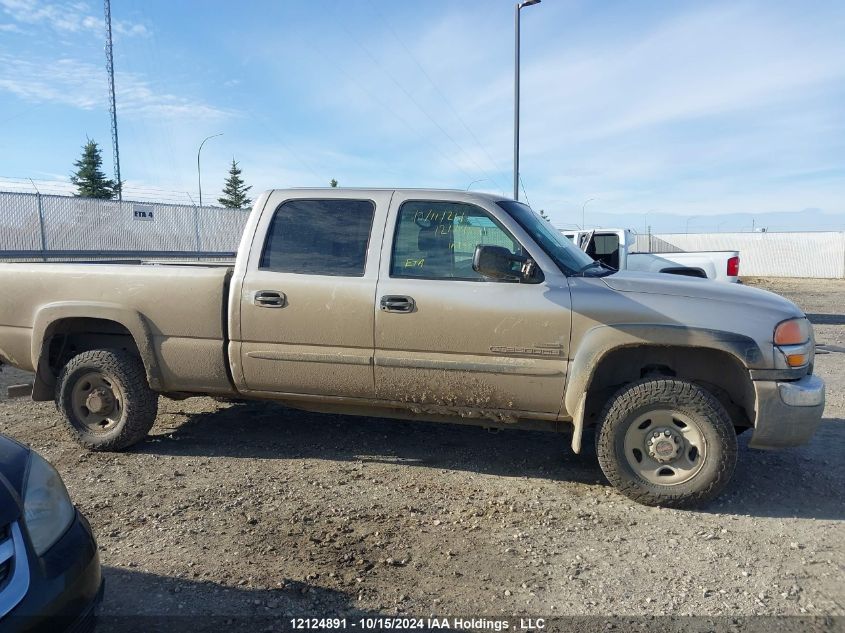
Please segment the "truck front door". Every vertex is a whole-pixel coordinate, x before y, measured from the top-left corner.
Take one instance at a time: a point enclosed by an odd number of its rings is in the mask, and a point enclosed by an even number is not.
[[[472,258],[477,244],[504,246],[513,253],[537,257],[538,253],[529,253],[514,234],[503,226],[506,214],[492,204],[485,209],[475,203],[426,199],[426,194],[396,192],[391,206],[378,286],[375,325],[375,377],[378,398],[403,403],[420,410],[467,409],[485,416],[516,411],[558,414],[566,375],[571,320],[569,287],[563,275],[547,266],[545,280],[540,283],[497,282],[483,277],[472,269]]]
[[[240,349],[232,355],[240,359],[239,376],[247,390],[257,392],[325,395],[372,398],[374,393],[373,358],[374,306],[382,232],[391,192],[380,191],[357,194],[320,192],[311,200],[283,192],[272,193],[256,229],[256,244],[252,248],[240,292]]]

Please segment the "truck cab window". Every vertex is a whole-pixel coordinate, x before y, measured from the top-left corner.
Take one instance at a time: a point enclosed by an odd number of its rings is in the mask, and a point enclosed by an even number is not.
[[[591,242],[586,252],[591,257],[617,270],[619,269],[619,238],[617,234],[613,233],[595,233]]]
[[[259,267],[278,272],[335,276],[364,276],[367,249],[375,210],[374,202],[367,200],[326,199],[322,200],[294,200],[283,203],[276,210],[269,227]]]
[[[477,245],[490,245],[505,246],[512,254],[523,255],[523,250],[519,243],[486,212],[475,205],[451,202],[410,201],[402,204],[396,226],[391,263],[391,277],[413,277],[417,278],[486,281],[485,277],[473,270],[472,261]]]

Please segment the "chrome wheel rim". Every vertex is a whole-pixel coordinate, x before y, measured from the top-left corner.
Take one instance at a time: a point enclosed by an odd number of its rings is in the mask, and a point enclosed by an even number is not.
[[[78,378],[73,387],[71,395],[71,404],[74,415],[81,425],[93,432],[98,433],[108,432],[119,423],[123,413],[124,401],[123,395],[118,384],[114,378],[104,373],[95,371],[86,373]]]
[[[627,463],[638,476],[653,484],[662,485],[677,485],[685,483],[694,477],[703,467],[707,454],[707,446],[701,427],[692,417],[680,411],[669,409],[655,409],[639,415],[630,423],[624,437],[624,452]]]

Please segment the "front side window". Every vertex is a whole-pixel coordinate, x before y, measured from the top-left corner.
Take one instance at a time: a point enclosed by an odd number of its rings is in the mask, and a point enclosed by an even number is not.
[[[374,202],[367,200],[326,199],[322,200],[293,200],[284,203],[277,208],[269,227],[259,267],[278,272],[336,276],[363,276],[366,262],[366,256],[375,208]]]
[[[486,212],[475,205],[453,202],[410,201],[402,204],[399,211],[395,234],[391,263],[391,277],[487,281],[485,277],[472,269],[473,256],[477,245],[494,245],[506,247],[512,254],[522,255],[523,251],[518,242]]]

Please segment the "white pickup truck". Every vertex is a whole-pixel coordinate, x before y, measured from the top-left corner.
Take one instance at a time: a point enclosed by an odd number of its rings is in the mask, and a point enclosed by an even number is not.
[[[718,281],[734,283],[739,282],[739,267],[740,259],[738,251],[714,251],[659,253],[648,253],[632,252],[636,244],[636,237],[631,229],[607,229],[564,231],[564,235],[571,240],[592,258],[614,269],[650,272],[659,272],[712,279]]]

